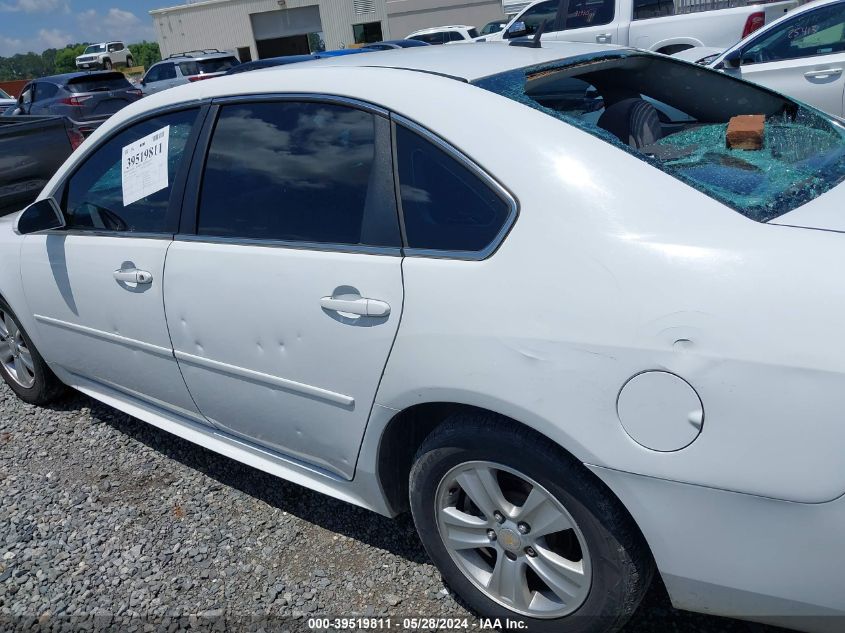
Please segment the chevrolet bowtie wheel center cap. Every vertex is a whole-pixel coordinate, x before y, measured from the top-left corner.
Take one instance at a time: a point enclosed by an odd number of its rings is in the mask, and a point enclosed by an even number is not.
[[[503,527],[497,531],[497,541],[507,550],[513,552],[519,552],[522,548],[522,538],[518,531],[515,528]]]

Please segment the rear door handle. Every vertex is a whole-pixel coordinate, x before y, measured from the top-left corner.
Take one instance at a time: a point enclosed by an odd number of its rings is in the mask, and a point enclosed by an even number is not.
[[[146,285],[152,283],[153,278],[150,272],[136,269],[121,269],[114,271],[114,278],[118,281],[126,283],[133,283]]]
[[[612,33],[607,33],[603,34],[600,34],[596,36],[596,42],[599,43],[611,43],[612,39]]]
[[[828,68],[826,69],[822,69],[809,71],[803,74],[806,78],[815,79],[824,79],[836,76],[841,75],[843,71],[842,68]]]
[[[345,298],[323,297],[320,301],[321,307],[326,310],[331,311],[357,315],[361,316],[384,317],[390,315],[390,306],[385,302],[377,300],[359,297],[357,298]]]

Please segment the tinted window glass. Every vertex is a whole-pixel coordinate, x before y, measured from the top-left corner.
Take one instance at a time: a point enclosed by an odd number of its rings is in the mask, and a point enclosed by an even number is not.
[[[386,244],[371,236],[365,216],[388,198],[396,220],[394,200],[373,183],[381,182],[374,168],[376,150],[374,114],[335,104],[277,102],[226,106],[221,111],[211,143],[202,186],[198,232],[204,235],[339,244],[396,245]],[[390,181],[389,168],[382,179]]]
[[[457,160],[421,136],[403,127],[397,127],[397,143],[401,196],[408,246],[412,248],[458,251],[480,251],[490,245],[508,220],[510,206],[475,174]]]
[[[54,97],[58,91],[58,87],[57,85],[44,82],[40,82],[36,84],[36,87],[34,101],[42,101]]]
[[[417,40],[431,44],[442,44],[446,41],[444,32],[437,32],[435,33],[430,33],[413,36],[411,39]]]
[[[673,15],[675,10],[674,4],[674,0],[634,0],[634,20],[646,19]]]
[[[144,82],[149,83],[155,82],[160,80],[160,66],[153,66],[147,73],[144,78]]]
[[[85,76],[68,81],[68,89],[72,92],[76,93],[95,92],[104,92],[132,88],[132,86],[122,73],[105,73],[98,75]]]
[[[204,60],[197,62],[199,69],[202,74],[218,73],[226,71],[240,63],[235,57],[227,57],[225,58],[219,58]]]
[[[566,22],[566,30],[601,25],[609,23],[613,20],[615,11],[615,0],[587,0],[583,2],[572,2],[569,11]]]
[[[159,80],[173,79],[177,77],[174,63],[167,63],[161,65],[160,70],[160,75]]]
[[[555,30],[554,25],[558,7],[558,0],[552,0],[547,2],[543,2],[528,9],[517,18],[516,22],[523,22],[529,34],[535,33],[541,24],[546,23],[545,32],[550,32]]]
[[[183,158],[186,144],[198,111],[190,110],[160,116],[134,125],[118,134],[95,151],[71,178],[67,187],[64,207],[67,215],[69,228],[137,232],[166,232],[167,225],[166,221],[172,183]],[[169,125],[167,168],[167,187],[128,205],[124,205],[122,169],[123,148],[142,138],[162,130]]]
[[[845,11],[842,4],[835,4],[802,14],[763,35],[742,52],[742,64],[760,63],[845,52]]]
[[[468,33],[470,37],[471,38],[475,38],[479,37],[479,33],[478,30],[473,28],[474,29],[469,29]]]
[[[464,39],[463,35],[459,32],[455,31],[451,31],[446,34],[448,38],[449,41],[463,41]]]
[[[196,62],[190,61],[192,62],[180,62],[179,65],[180,70],[183,76],[190,76],[199,74],[199,68]]]
[[[567,30],[607,24],[613,20],[615,11],[615,0],[585,0],[578,2],[570,2],[565,28]],[[545,32],[552,32],[561,30],[561,25],[556,23],[558,8],[559,4],[558,0],[541,3],[525,11],[517,20],[525,23],[529,34],[535,33],[540,24],[546,22]]]

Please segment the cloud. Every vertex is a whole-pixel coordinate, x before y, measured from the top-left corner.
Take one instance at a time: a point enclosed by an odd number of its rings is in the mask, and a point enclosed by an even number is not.
[[[0,56],[10,56],[17,53],[35,52],[40,54],[44,50],[50,48],[63,48],[74,41],[74,37],[70,34],[56,29],[40,29],[36,37],[25,39],[5,37],[0,35]]]
[[[60,12],[67,13],[71,12],[67,0],[17,0],[13,2],[0,2],[0,12],[49,13]]]
[[[124,40],[127,44],[137,42],[146,39],[155,39],[155,33],[151,23],[146,22],[131,12],[116,8],[111,8],[103,15],[93,9],[86,10],[77,14],[77,22],[79,26],[80,41],[92,41],[99,38],[119,39]]]

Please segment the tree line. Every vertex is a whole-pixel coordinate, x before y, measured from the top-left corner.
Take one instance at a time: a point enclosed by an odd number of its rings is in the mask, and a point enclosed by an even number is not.
[[[75,58],[80,55],[89,44],[85,43],[69,45],[62,49],[49,48],[40,54],[32,52],[6,57],[0,56],[0,81],[25,80],[52,75],[76,71]],[[135,64],[146,68],[162,59],[158,43],[144,41],[139,43],[129,45]]]

